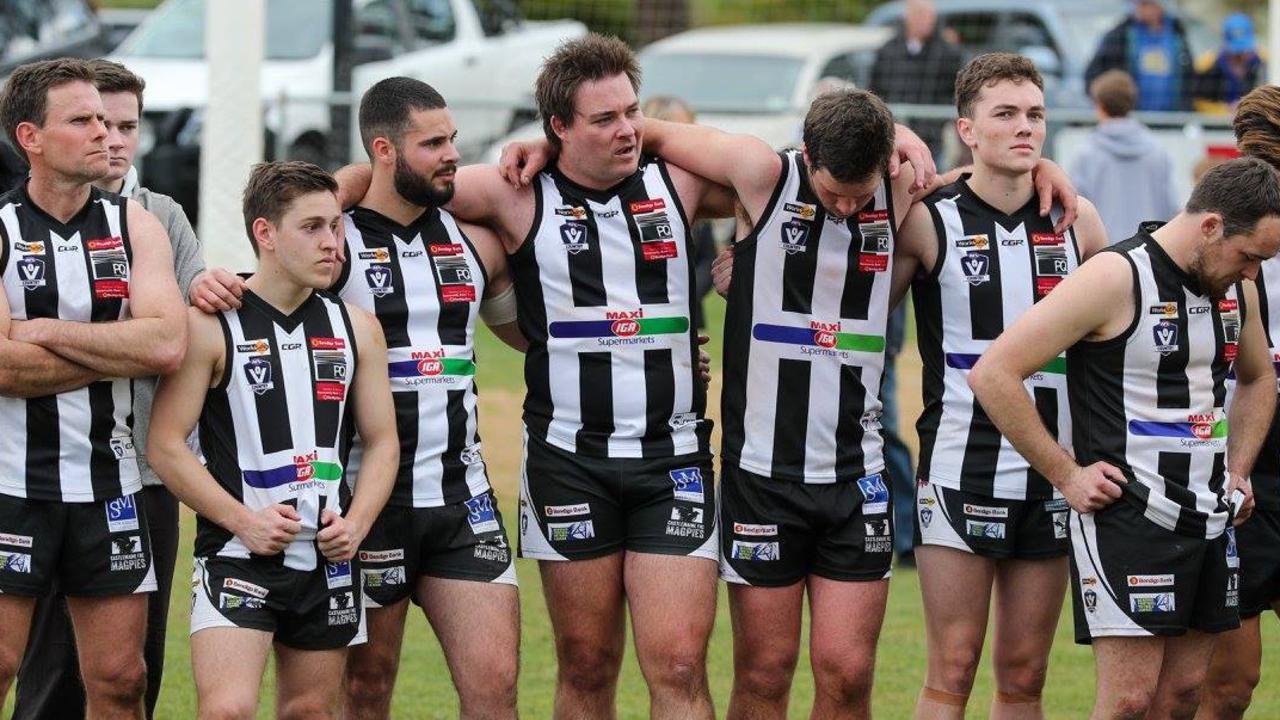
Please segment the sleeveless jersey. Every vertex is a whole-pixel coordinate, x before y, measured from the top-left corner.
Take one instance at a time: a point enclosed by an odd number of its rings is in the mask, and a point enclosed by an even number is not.
[[[48,318],[78,322],[104,322],[128,320],[132,253],[126,218],[126,199],[94,188],[82,210],[64,225],[33,204],[23,185],[0,197],[0,276],[13,320]],[[142,487],[132,436],[132,381],[126,377],[95,382],[76,390],[31,399],[0,397],[0,493],[15,497],[66,502],[102,501],[138,491]]]
[[[644,158],[637,172],[608,190],[597,191],[578,186],[554,168],[535,179],[536,215],[529,235],[510,260],[518,300],[520,328],[530,344],[525,360],[526,398],[523,417],[529,433],[565,450],[588,456],[659,458],[709,450],[710,420],[705,419],[705,388],[697,374],[696,332],[691,323],[694,281],[688,220],[662,160]]]
[[[726,313],[722,410],[724,426],[723,460],[751,473],[798,482],[824,483],[861,478],[884,469],[880,389],[883,374],[895,230],[889,184],[882,181],[871,202],[844,221],[828,215],[812,190],[800,152],[782,152],[783,169],[774,193],[752,232],[734,246],[734,269]]]
[[[922,383],[924,406],[916,427],[920,441],[919,477],[944,487],[1000,499],[1049,499],[1060,495],[1012,446],[991,421],[968,387],[967,373],[996,338],[1078,266],[1082,258],[1073,229],[1057,235],[1053,228],[1062,212],[1056,207],[1049,217],[1040,217],[1036,197],[1010,216],[986,203],[962,180],[940,189],[925,200],[938,238],[938,256],[932,272],[914,281],[913,292],[919,347],[923,364]],[[1071,427],[1064,358],[1059,356],[1023,382],[1047,428],[1063,447],[1071,446]]]
[[[1236,355],[1238,340],[1246,311],[1238,285],[1215,300],[1201,293],[1194,278],[1184,273],[1149,235],[1141,233],[1104,251],[1120,253],[1133,266],[1135,316],[1129,328],[1117,338],[1100,342],[1079,342],[1068,350],[1068,388],[1073,422],[1076,460],[1082,467],[1103,460],[1120,469],[1129,481],[1122,495],[1159,526],[1188,536],[1213,539],[1225,531],[1228,510],[1223,496],[1228,425],[1225,413],[1226,379]]]
[[[245,291],[240,309],[218,314],[225,342],[225,365],[221,382],[208,390],[198,427],[200,443],[210,473],[230,494],[253,511],[278,503],[293,505],[301,516],[302,529],[282,553],[264,559],[295,570],[310,571],[323,559],[315,541],[321,511],[328,508],[341,513],[351,494],[342,476],[353,423],[348,414],[349,380],[354,376],[357,351],[350,319],[341,301],[329,293],[317,292],[287,317],[252,291]],[[199,516],[195,555],[247,558],[251,555],[237,536]]]
[[[1271,361],[1277,375],[1277,389],[1280,393],[1280,257],[1273,257],[1261,263],[1261,268],[1255,282],[1259,298],[1258,309],[1266,337]],[[1273,425],[1256,461],[1250,476],[1258,507],[1280,511],[1280,458],[1266,455],[1275,449],[1275,444],[1280,437],[1280,427],[1276,427],[1273,420]],[[1231,391],[1234,387],[1234,374],[1229,379],[1228,409],[1230,405]]]
[[[334,289],[346,301],[377,316],[387,340],[390,377],[401,449],[399,470],[389,505],[405,507],[429,507],[464,501],[489,489],[478,433],[474,338],[478,308],[486,287],[486,272],[475,250],[448,213],[430,208],[407,228],[370,209],[358,207],[346,214],[347,263]],[[347,482],[355,482],[362,453],[357,439],[347,466]]]

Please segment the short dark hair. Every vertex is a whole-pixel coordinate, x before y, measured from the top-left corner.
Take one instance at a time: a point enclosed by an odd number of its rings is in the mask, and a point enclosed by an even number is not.
[[[316,165],[301,161],[277,161],[254,164],[243,193],[242,207],[246,230],[256,257],[260,252],[253,234],[253,224],[257,218],[263,218],[278,225],[294,200],[302,195],[325,191],[336,194],[338,190],[337,182],[331,175]]]
[[[1027,57],[1011,53],[993,52],[978,55],[968,62],[956,76],[955,87],[955,97],[958,114],[962,117],[971,118],[974,106],[977,102],[983,88],[993,86],[1001,81],[1009,80],[1015,83],[1030,82],[1042,91],[1044,87],[1043,79],[1033,63]]]
[[[803,141],[811,170],[826,169],[838,182],[859,182],[886,171],[893,150],[894,138],[894,119],[888,107],[874,94],[859,89],[841,89],[822,94],[811,103],[803,124]]]
[[[1110,118],[1124,118],[1135,109],[1137,102],[1137,87],[1132,77],[1125,70],[1113,69],[1104,72],[1094,79],[1089,88],[1090,95],[1097,106]]]
[[[1280,176],[1274,168],[1263,160],[1250,157],[1232,159],[1209,170],[1195,187],[1185,207],[1187,213],[1212,212],[1220,214],[1223,219],[1225,237],[1252,233],[1258,222],[1267,216],[1280,216]]]
[[[641,78],[641,70],[633,52],[624,42],[616,37],[591,33],[583,37],[563,42],[544,62],[535,84],[535,97],[546,137],[553,147],[559,149],[561,142],[552,129],[551,118],[558,117],[567,126],[572,125],[576,108],[575,103],[576,92],[582,84],[625,74],[638,94]]]
[[[17,139],[16,130],[21,123],[30,122],[42,128],[47,118],[48,91],[53,88],[79,81],[93,84],[97,76],[87,61],[71,58],[61,58],[30,63],[19,66],[9,77],[0,93],[0,122],[3,126],[6,137],[14,149],[26,157]]]
[[[146,84],[144,80],[121,64],[103,59],[93,59],[88,62],[95,72],[95,84],[100,94],[129,92],[135,95],[140,116],[143,108],[143,94]]]
[[[413,111],[441,109],[447,107],[445,100],[439,92],[425,82],[404,76],[396,76],[381,80],[367,90],[362,97],[359,108],[359,125],[362,143],[372,159],[372,141],[378,137],[385,137],[398,147],[406,131]]]

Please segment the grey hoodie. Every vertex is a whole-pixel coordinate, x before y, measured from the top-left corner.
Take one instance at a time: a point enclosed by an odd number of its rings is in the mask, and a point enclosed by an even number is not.
[[[1093,202],[1099,212],[1110,242],[1118,242],[1136,234],[1139,222],[1150,220],[1168,221],[1179,210],[1173,196],[1171,159],[1147,128],[1132,118],[1106,120],[1098,125],[1082,145],[1070,168],[1070,176],[1079,194]]]

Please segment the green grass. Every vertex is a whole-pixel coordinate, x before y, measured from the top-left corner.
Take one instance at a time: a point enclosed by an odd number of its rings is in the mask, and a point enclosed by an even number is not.
[[[916,573],[909,570],[895,572],[879,648],[873,703],[878,718],[909,718],[925,669],[923,617]],[[456,718],[457,706],[441,651],[421,613],[415,610],[410,615],[393,709],[394,718]],[[517,565],[521,585],[522,627],[520,710],[526,718],[550,717],[555,671],[551,633],[535,564],[521,560]],[[158,710],[159,718],[183,718],[194,716],[195,696],[190,670],[188,636],[190,552],[194,522],[186,514],[171,605],[165,679]],[[1093,661],[1088,648],[1073,644],[1069,609],[1058,627],[1045,694],[1046,714],[1052,718],[1085,717],[1093,696]],[[709,669],[711,690],[719,714],[723,717],[732,681],[731,633],[725,594],[722,586],[716,625],[710,642]],[[520,356],[502,346],[485,330],[479,342],[479,381],[486,390],[515,392],[521,388]],[[1263,618],[1265,655],[1262,682],[1249,718],[1280,718],[1280,624],[1270,615]],[[619,716],[625,719],[647,717],[647,693],[633,654],[628,651],[618,692]],[[806,717],[814,694],[807,656],[803,651],[792,695],[791,718]],[[970,702],[969,718],[985,718],[994,687],[988,659],[983,662]],[[494,478],[504,489],[500,496],[506,518],[517,518],[511,478]],[[716,298],[707,303],[709,320],[718,337],[724,304]],[[259,718],[272,717],[272,684],[269,677],[264,684]],[[487,434],[487,455],[506,442]],[[711,345],[715,371],[719,370],[720,344],[718,338]],[[505,411],[519,413],[516,400]]]

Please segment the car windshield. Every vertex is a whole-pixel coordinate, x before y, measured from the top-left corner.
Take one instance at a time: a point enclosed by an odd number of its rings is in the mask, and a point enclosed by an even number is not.
[[[684,99],[696,112],[771,112],[791,109],[797,83],[803,68],[803,61],[795,58],[768,55],[693,53],[670,52],[641,55],[645,96],[668,95]]]
[[[146,18],[139,28],[126,39],[117,52],[121,56],[186,59],[196,59],[204,57],[205,0],[170,0]],[[298,60],[314,57],[328,40],[332,5],[330,0],[267,0],[266,5],[265,58],[276,60]],[[304,23],[299,18],[308,18]]]

